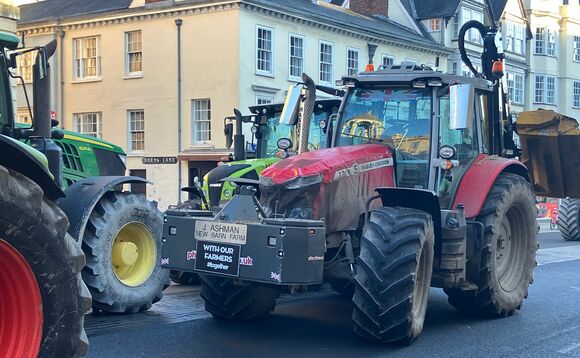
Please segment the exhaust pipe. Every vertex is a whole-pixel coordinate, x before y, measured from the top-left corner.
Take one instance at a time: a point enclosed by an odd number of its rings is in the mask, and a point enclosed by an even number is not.
[[[303,103],[302,102],[300,113],[300,137],[299,142],[298,153],[300,153],[308,151],[308,144],[311,121],[315,105],[316,97],[316,86],[313,80],[307,75],[303,72],[302,77],[304,85],[304,91],[305,91]]]

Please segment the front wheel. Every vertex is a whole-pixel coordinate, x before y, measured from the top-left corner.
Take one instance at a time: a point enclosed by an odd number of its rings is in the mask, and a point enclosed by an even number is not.
[[[355,333],[364,338],[378,341],[408,345],[412,343],[422,331],[427,307],[434,255],[434,230],[431,216],[427,213],[419,210],[400,207],[384,207],[372,211],[370,217],[363,230],[360,255],[357,260],[357,271],[355,277],[355,291],[353,299],[354,306],[353,317]]]
[[[93,297],[93,308],[107,312],[122,313],[133,313],[145,311],[162,298],[162,290],[170,284],[168,270],[160,268],[163,218],[155,203],[147,200],[144,196],[125,192],[109,192],[102,197],[91,214],[83,239],[82,245],[87,258],[87,265],[81,274]]]
[[[214,276],[206,275],[200,275],[201,283],[201,291],[200,295],[205,302],[205,309],[217,319],[240,320],[258,320],[266,318],[270,312],[274,310],[279,292],[278,287],[270,285],[247,282]]]
[[[536,212],[533,195],[530,184],[523,177],[509,173],[504,173],[497,178],[488,195],[477,220],[484,225],[484,234],[482,247],[479,253],[481,262],[476,281],[478,288],[474,291],[464,291],[457,289],[446,289],[449,303],[461,312],[472,314],[481,314],[495,316],[505,316],[510,315],[520,308],[528,294],[528,287],[531,282],[537,247],[537,235]]]
[[[77,357],[86,354],[88,342],[84,327],[84,313],[90,308],[91,302],[90,294],[82,281],[80,272],[85,263],[83,252],[71,236],[66,233],[69,223],[63,212],[53,203],[44,197],[41,188],[27,177],[0,166],[0,260],[0,357]]]

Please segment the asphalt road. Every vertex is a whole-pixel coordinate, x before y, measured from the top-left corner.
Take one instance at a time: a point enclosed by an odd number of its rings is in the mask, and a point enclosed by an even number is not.
[[[534,281],[521,312],[511,317],[500,319],[476,319],[462,316],[447,303],[445,294],[439,289],[432,289],[423,333],[412,346],[403,348],[382,345],[361,340],[352,333],[351,303],[324,289],[317,292],[283,297],[272,316],[265,321],[248,323],[215,321],[205,312],[196,287],[171,286],[163,300],[146,313],[128,316],[88,315],[86,324],[90,342],[89,357],[405,357],[580,357],[580,242],[564,242],[556,231],[540,233],[540,247]]]

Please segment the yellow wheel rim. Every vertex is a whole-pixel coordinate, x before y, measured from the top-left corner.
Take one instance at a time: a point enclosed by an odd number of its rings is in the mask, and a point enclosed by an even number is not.
[[[156,244],[152,234],[145,225],[137,222],[131,222],[126,224],[118,231],[113,243],[111,256],[114,273],[121,282],[127,286],[135,287],[140,285],[147,281],[151,275],[155,267],[157,254]]]

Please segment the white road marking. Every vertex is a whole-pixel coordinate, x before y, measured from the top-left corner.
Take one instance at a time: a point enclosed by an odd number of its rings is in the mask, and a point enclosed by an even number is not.
[[[568,346],[558,351],[558,353],[562,354],[566,354],[571,352],[579,348],[580,348],[580,341],[579,343],[575,343]]]
[[[542,249],[538,249],[536,258],[538,263],[538,266],[552,263],[563,262],[567,261],[580,260],[580,245],[575,245],[573,246],[554,247],[552,248]]]

